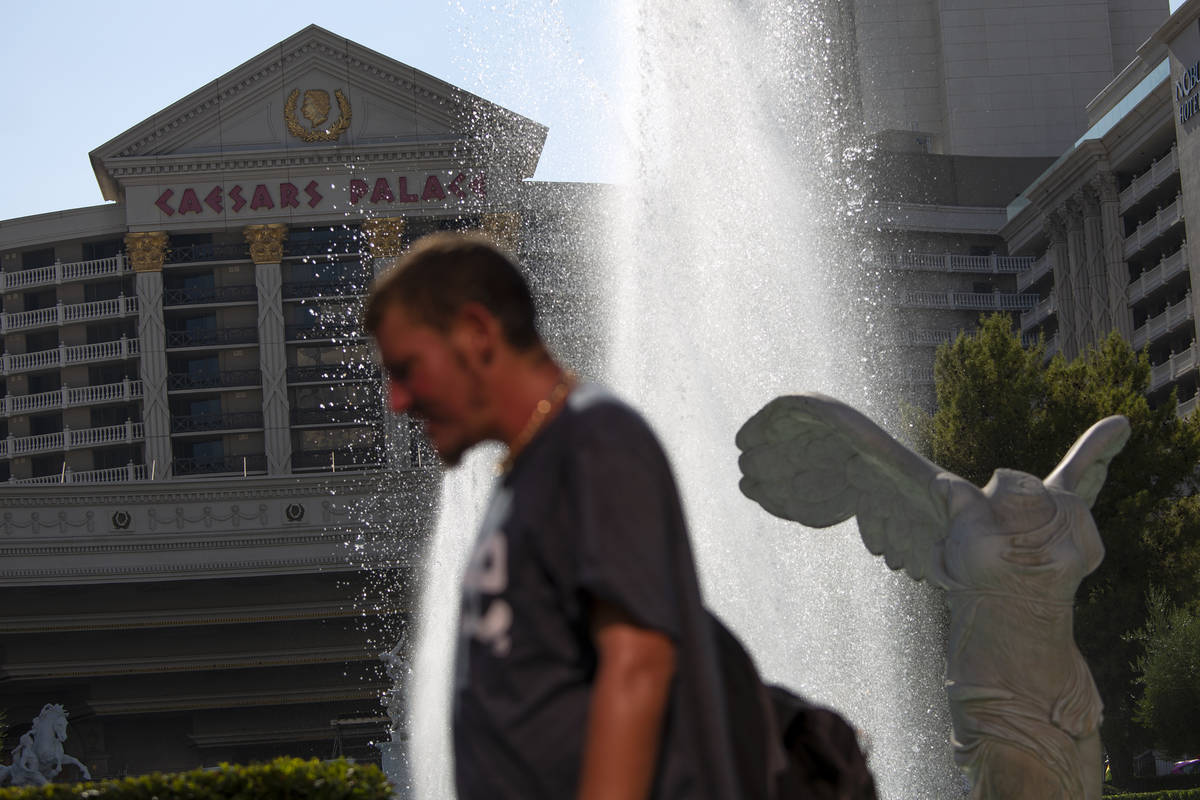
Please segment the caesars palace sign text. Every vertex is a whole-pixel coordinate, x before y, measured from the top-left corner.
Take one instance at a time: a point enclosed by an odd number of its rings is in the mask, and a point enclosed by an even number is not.
[[[233,214],[250,216],[254,214],[305,208],[315,210],[322,207],[330,209],[400,204],[422,204],[442,206],[486,198],[487,189],[485,175],[460,173],[452,173],[351,178],[340,186],[313,178],[255,183],[222,183],[194,186],[182,186],[163,189],[152,203],[166,217],[207,216]]]

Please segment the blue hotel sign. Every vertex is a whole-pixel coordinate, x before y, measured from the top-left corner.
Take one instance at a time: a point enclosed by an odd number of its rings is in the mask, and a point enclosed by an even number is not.
[[[1194,116],[1200,113],[1200,93],[1196,92],[1197,86],[1200,86],[1200,60],[1184,70],[1181,78],[1175,83],[1175,91],[1179,109],[1179,121],[1181,125],[1185,123]]]

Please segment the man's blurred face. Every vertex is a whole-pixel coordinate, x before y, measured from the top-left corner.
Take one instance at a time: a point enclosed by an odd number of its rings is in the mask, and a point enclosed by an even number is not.
[[[478,372],[471,368],[468,356],[452,329],[445,333],[417,320],[401,306],[393,305],[385,312],[375,333],[382,365],[387,373],[389,385],[389,405],[394,413],[406,413],[422,421],[429,440],[444,462],[453,467],[468,449],[488,437],[483,386]]]

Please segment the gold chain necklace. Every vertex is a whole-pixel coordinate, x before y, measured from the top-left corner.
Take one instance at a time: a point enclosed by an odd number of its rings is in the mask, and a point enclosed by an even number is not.
[[[510,471],[517,456],[544,425],[550,413],[563,402],[576,383],[575,375],[568,371],[564,371],[558,382],[546,398],[539,400],[524,427],[510,447],[508,453],[498,465],[498,474],[503,475]]]

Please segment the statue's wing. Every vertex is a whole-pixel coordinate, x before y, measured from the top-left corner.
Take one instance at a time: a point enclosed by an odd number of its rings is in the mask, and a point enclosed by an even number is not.
[[[1108,465],[1124,446],[1132,433],[1127,417],[1115,415],[1104,418],[1089,428],[1074,444],[1055,469],[1044,481],[1045,485],[1072,492],[1082,498],[1089,507],[1093,505],[1106,478]]]
[[[856,516],[864,543],[873,554],[883,555],[890,569],[905,569],[915,580],[927,577],[949,529],[948,483],[938,477],[960,481],[896,441],[876,424],[850,406],[823,395],[812,393],[775,398],[745,423],[737,435],[742,492],[775,515],[814,527],[826,527]]]

